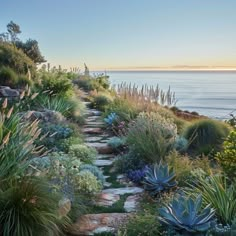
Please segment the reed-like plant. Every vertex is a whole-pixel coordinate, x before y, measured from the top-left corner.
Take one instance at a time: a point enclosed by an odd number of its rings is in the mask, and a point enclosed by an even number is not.
[[[174,123],[170,120],[164,118],[157,113],[141,113],[134,122],[131,123],[129,127],[126,141],[129,146],[132,146],[133,150],[141,156],[146,163],[154,163],[157,162],[158,164],[173,147],[177,136],[177,129]]]
[[[34,141],[39,137],[41,130],[38,126],[39,121],[37,119],[31,123],[22,120],[19,114],[14,112],[13,107],[9,109],[7,107],[7,99],[5,99],[1,106],[0,115],[0,180],[3,179],[15,177],[21,175],[28,166],[30,158],[34,156],[40,156],[44,151],[44,147],[35,145]]]
[[[234,185],[228,185],[226,177],[218,175],[219,176],[211,176],[207,178],[200,178],[198,182],[199,183],[195,183],[190,187],[193,187],[186,192],[196,195],[200,193],[201,194],[203,199],[203,203],[205,206],[209,204],[215,209],[215,212],[218,219],[222,224],[231,224],[231,223],[234,218],[236,214],[236,186]]]
[[[146,104],[155,102],[163,106],[172,106],[176,103],[175,94],[170,90],[170,86],[169,89],[165,92],[164,90],[160,89],[158,85],[156,87],[152,86],[148,86],[147,84],[143,85],[141,88],[137,86],[134,84],[128,84],[124,82],[120,84],[116,87],[114,87],[120,97],[122,97],[128,100],[133,100],[137,102],[138,103],[142,103]]]
[[[25,177],[23,179],[4,182],[0,187],[0,235],[5,236],[15,235],[18,236],[39,236],[43,235],[47,236],[52,235],[59,235],[62,231],[60,226],[68,222],[68,218],[60,218],[59,211],[58,212],[59,207],[58,203],[60,199],[59,196],[49,191],[50,187],[48,183],[39,178]]]

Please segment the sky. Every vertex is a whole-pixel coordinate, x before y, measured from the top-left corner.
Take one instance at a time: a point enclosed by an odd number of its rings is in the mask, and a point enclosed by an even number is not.
[[[19,37],[23,40],[30,38],[37,40],[42,53],[47,61],[56,66],[60,65],[64,68],[77,67],[82,68],[84,61],[91,70],[99,70],[146,69],[179,69],[220,68],[229,69],[236,68],[236,0],[12,0],[0,0],[0,33],[6,31],[6,26],[11,20],[20,25],[22,32]]]

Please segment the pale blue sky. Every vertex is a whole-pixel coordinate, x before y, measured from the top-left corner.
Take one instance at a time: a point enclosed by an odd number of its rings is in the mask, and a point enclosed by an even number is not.
[[[0,7],[0,32],[6,31],[6,24],[12,20],[21,26],[22,34],[21,39],[32,38],[38,40],[42,53],[51,64],[67,67],[74,66],[82,66],[85,61],[91,69],[97,69],[149,67],[168,67],[185,65],[190,66],[227,66],[236,67],[236,0],[37,0],[1,0]]]

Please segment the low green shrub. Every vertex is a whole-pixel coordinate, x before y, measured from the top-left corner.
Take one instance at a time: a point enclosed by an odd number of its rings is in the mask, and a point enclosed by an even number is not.
[[[114,150],[115,148],[115,150],[120,148],[124,145],[126,141],[125,138],[116,137],[112,137],[112,138],[107,141],[109,142],[107,142],[109,146],[111,146]]]
[[[142,159],[138,153],[135,153],[135,151],[131,149],[127,154],[125,154],[117,156],[114,162],[115,170],[119,173],[125,173],[130,170],[134,170],[141,169],[145,166],[146,163]]]
[[[177,136],[177,130],[175,124],[170,120],[166,119],[162,117],[157,113],[141,113],[129,126],[127,137],[127,144],[133,148],[135,152],[140,154],[140,156],[145,162],[149,163],[153,163],[161,161],[165,157],[168,152],[172,150],[174,146],[175,140]]]
[[[50,91],[51,96],[52,95],[56,95],[62,97],[68,97],[72,95],[73,93],[73,89],[71,80],[68,79],[66,75],[66,74],[58,72],[52,73],[48,72],[44,72],[44,73],[39,75],[39,81],[40,81],[37,85],[38,88],[43,91]]]
[[[18,78],[16,73],[11,68],[2,66],[0,69],[0,82],[1,86],[8,86],[12,88],[15,88],[18,82]]]
[[[193,123],[187,127],[184,133],[184,137],[189,140],[189,149],[199,154],[203,153],[207,154],[213,150],[216,151],[220,149],[223,142],[229,133],[230,130],[228,125],[222,122],[214,120],[209,119],[205,119],[203,120],[197,121]]]
[[[76,191],[84,193],[88,193],[89,194],[99,192],[101,189],[102,185],[95,175],[91,173],[91,172],[87,170],[83,170],[74,177],[75,183],[75,187]]]
[[[105,182],[105,177],[103,175],[102,171],[96,166],[88,164],[84,164],[80,166],[80,171],[85,171],[85,170],[90,172],[95,176],[96,176],[97,179],[103,186]]]
[[[92,107],[102,111],[105,111],[106,107],[111,101],[111,100],[108,96],[102,95],[98,95],[94,97],[91,106],[92,104]]]
[[[28,86],[32,86],[33,83],[31,79],[30,81],[29,78],[25,75],[21,75],[18,77],[17,86],[19,88],[25,88],[28,84]]]
[[[97,153],[96,149],[83,144],[74,144],[76,145],[71,145],[69,149],[69,154],[76,157],[82,161],[83,162],[87,164],[92,164],[93,162],[96,158]]]
[[[216,158],[218,162],[226,174],[231,180],[235,178],[236,180],[236,131],[232,131],[224,142],[223,145],[223,149],[222,151],[217,153],[216,156]]]

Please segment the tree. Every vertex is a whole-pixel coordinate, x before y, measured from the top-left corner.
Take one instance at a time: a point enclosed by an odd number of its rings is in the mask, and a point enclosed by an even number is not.
[[[7,24],[7,30],[10,35],[10,36],[12,43],[14,43],[19,40],[17,36],[17,35],[21,33],[20,26],[15,23],[12,21],[11,22]]]
[[[17,41],[16,44],[17,48],[21,49],[30,59],[36,63],[40,64],[41,63],[46,62],[46,61],[42,55],[39,48],[38,43],[37,41],[32,39],[28,39],[25,43],[21,41]]]

